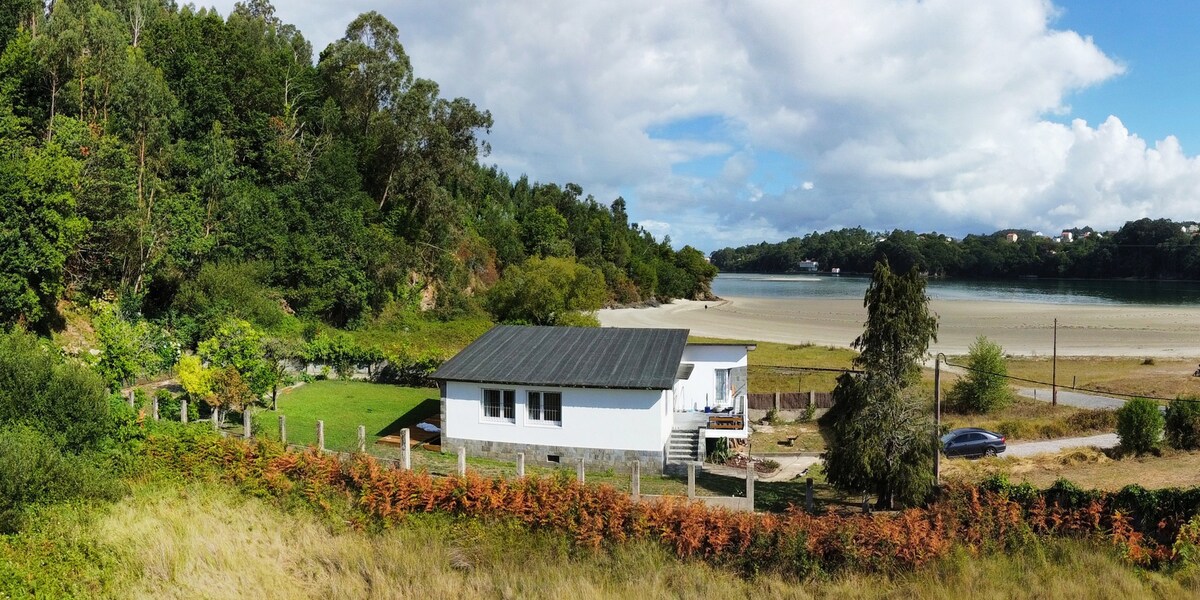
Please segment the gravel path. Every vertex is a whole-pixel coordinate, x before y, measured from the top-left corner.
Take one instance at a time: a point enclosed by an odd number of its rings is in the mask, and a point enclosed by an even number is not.
[[[1090,409],[1117,409],[1124,405],[1124,400],[1066,390],[1060,388],[1058,394],[1058,403],[1064,405]],[[1036,389],[1030,388],[1022,388],[1017,391],[1019,395],[1041,401],[1050,402],[1052,397],[1052,390],[1047,388]]]
[[[1082,447],[1097,447],[1103,449],[1114,447],[1118,445],[1119,441],[1115,433],[1104,434],[1084,437],[1066,438],[1033,442],[1021,442],[1008,444],[1006,451],[999,456],[1004,457],[1025,457],[1038,454],[1059,452],[1066,449]],[[1062,397],[1060,391],[1060,402]]]

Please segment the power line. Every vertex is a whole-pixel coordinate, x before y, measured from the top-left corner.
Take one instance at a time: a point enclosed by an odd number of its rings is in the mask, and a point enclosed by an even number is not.
[[[1076,387],[1070,389],[1109,397],[1116,396],[1120,398],[1112,398],[1126,401],[1138,398],[1171,402],[1175,401],[1194,402],[1200,402],[1200,399],[1178,398],[1168,398],[1138,394],[1130,394]],[[944,364],[982,374],[1034,384],[1055,387],[1054,383],[1024,378],[1006,374],[991,372],[971,367],[967,365],[956,364],[946,360]]]

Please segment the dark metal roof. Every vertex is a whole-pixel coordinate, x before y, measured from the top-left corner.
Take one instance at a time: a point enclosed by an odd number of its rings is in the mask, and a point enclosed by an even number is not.
[[[486,383],[630,389],[670,389],[674,384],[688,336],[687,329],[601,328],[497,325],[445,363],[432,375],[432,379]]]

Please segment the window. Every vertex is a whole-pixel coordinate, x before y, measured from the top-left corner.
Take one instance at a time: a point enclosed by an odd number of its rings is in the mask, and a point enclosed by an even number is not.
[[[561,423],[561,416],[562,404],[560,392],[532,392],[528,392],[528,417],[530,421],[545,423]]]
[[[483,389],[483,415],[485,419],[502,420],[511,422],[515,422],[515,391],[511,390]]]
[[[729,386],[729,379],[730,371],[727,369],[719,369],[715,371],[716,378],[715,401],[717,403],[724,403],[727,399],[727,393]]]

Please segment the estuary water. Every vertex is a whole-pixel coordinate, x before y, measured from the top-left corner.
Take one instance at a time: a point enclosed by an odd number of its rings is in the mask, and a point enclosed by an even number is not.
[[[1070,280],[1044,279],[993,280],[930,279],[927,285],[927,293],[934,300],[974,300],[1024,302],[1047,304],[1077,304],[1147,306],[1200,306],[1200,282],[1186,281]],[[712,289],[717,296],[771,298],[863,298],[870,279],[864,276],[801,274],[782,275],[737,273],[721,273],[713,280]]]

